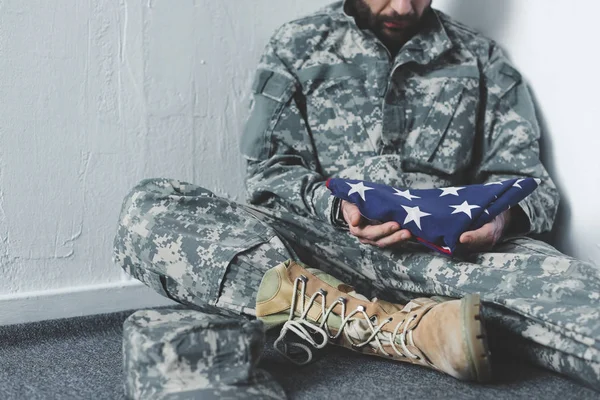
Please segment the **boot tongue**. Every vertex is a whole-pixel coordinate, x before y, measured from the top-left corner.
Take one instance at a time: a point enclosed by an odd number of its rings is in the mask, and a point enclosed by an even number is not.
[[[370,337],[373,331],[384,320],[371,321],[372,329],[369,324],[369,321],[361,318],[349,321],[344,330],[347,335],[352,339],[355,344],[364,342],[366,340]],[[422,305],[412,301],[408,303],[402,308],[398,305],[374,298],[373,301],[378,303],[383,311],[384,311],[390,315],[400,311],[405,311],[407,314]],[[380,332],[375,336],[380,339],[383,344],[389,344],[392,335],[388,332]],[[412,336],[412,330],[409,330],[406,339],[408,344],[414,346],[414,342]],[[400,344],[402,339],[400,334],[404,328],[401,327],[395,339],[396,344]],[[376,348],[374,340],[369,344]],[[395,325],[392,330],[397,327]]]
[[[356,319],[349,322],[344,329],[344,333],[346,333],[352,340],[355,344],[364,342],[367,338],[371,335],[372,331],[365,319]]]
[[[356,292],[355,288],[320,270],[311,268],[307,268],[308,271],[324,282],[342,292],[359,300],[369,302],[377,302],[381,310],[387,315],[381,316],[379,320],[371,323],[375,329],[388,316],[402,310],[409,312],[421,304],[410,302],[405,306],[395,304],[375,298],[371,300],[361,294]],[[355,344],[362,343],[370,337],[373,331],[370,326],[368,321],[363,318],[355,318],[344,326],[344,332]],[[341,317],[330,313],[327,324],[330,328],[338,329],[341,324]],[[390,343],[390,333],[379,332],[376,337],[383,343]],[[396,343],[400,344],[400,333],[396,338]],[[375,346],[375,339],[369,345]],[[348,310],[349,313],[354,310]]]
[[[344,333],[351,339],[354,344],[362,343],[370,337],[373,331],[369,325],[369,321],[362,319],[355,319],[348,322],[344,329]],[[375,336],[380,340],[382,344],[389,344],[391,339],[391,334],[388,332],[383,332],[381,331]],[[395,339],[396,345],[400,345],[401,341],[400,337],[401,329]],[[409,344],[413,345],[412,340],[412,331],[409,331],[408,340]],[[375,339],[373,339],[368,345],[372,347],[377,347]],[[372,323],[374,329],[377,329],[378,324]]]

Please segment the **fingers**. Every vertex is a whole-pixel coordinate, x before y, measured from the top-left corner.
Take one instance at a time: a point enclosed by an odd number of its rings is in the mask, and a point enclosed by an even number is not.
[[[400,224],[393,222],[389,222],[378,225],[372,225],[366,224],[366,220],[362,216],[357,206],[346,201],[342,201],[342,211],[345,219],[349,226],[350,233],[358,238],[361,243],[373,245],[382,248],[388,247],[402,242],[412,237],[410,231],[401,228]],[[460,237],[459,241],[468,249],[472,251],[482,251],[491,249],[501,237],[503,225],[498,219],[494,219],[493,221],[476,230],[464,232]]]
[[[411,238],[411,234],[408,230],[404,229],[394,233],[379,240],[373,245],[383,248],[398,244]]]
[[[366,240],[370,241],[375,242],[382,238],[398,232],[400,229],[400,225],[395,222],[388,222],[378,225],[369,225],[349,226],[350,233],[360,239]]]
[[[350,233],[358,238],[361,243],[373,245],[379,247],[387,247],[412,238],[410,231],[401,228],[400,224],[396,222],[388,222],[377,225],[371,225],[366,223],[366,219],[361,215],[357,206],[343,200],[341,206],[343,215],[348,225]]]
[[[369,244],[377,247],[384,248],[399,244],[411,238],[412,236],[410,231],[404,229],[393,233],[378,240],[371,240],[360,238],[359,237],[359,241],[364,244]]]
[[[346,221],[350,227],[355,227],[360,225],[362,221],[362,217],[359,210],[357,206],[342,199],[342,212],[344,217]]]
[[[464,245],[468,249],[474,251],[480,251],[490,249],[495,245],[497,239],[494,234],[495,230],[495,227],[493,223],[489,223],[476,230],[472,231],[468,231],[464,233],[460,236],[460,243]]]

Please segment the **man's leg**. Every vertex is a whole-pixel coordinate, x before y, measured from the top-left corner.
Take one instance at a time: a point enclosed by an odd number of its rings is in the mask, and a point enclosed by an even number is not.
[[[481,293],[488,306],[487,312],[495,328],[531,342],[523,352],[547,367],[585,380],[597,387],[600,374],[596,338],[600,337],[598,317],[599,271],[592,266],[564,256],[550,246],[525,238],[511,240],[499,245],[493,253],[476,254],[468,261],[457,261],[426,251],[421,246],[407,246],[404,250],[386,251],[358,243],[355,238],[325,223],[293,214],[236,205],[196,186],[165,180],[155,180],[142,183],[126,199],[115,244],[115,260],[132,275],[180,302],[211,310],[221,309],[253,315],[256,291],[263,273],[285,259],[295,257],[352,285],[369,297],[375,295],[402,302],[419,295],[441,295],[460,297],[466,293]],[[507,347],[520,348],[520,343],[507,343]]]
[[[114,261],[133,276],[163,295],[179,302],[210,312],[229,313],[253,316],[256,294],[262,278],[267,270],[288,259],[298,259],[292,248],[281,240],[269,224],[258,219],[247,211],[247,207],[221,198],[198,186],[168,179],[155,179],[142,182],[127,195],[123,205],[114,247]],[[349,283],[368,289],[369,279],[360,270],[340,272],[339,267],[327,272],[347,278]],[[350,252],[342,261],[347,261],[355,255]]]
[[[372,283],[377,281],[375,272],[370,263],[363,263],[368,246],[356,246],[353,238],[325,223],[287,213],[239,205],[217,197],[198,186],[165,179],[143,181],[126,197],[115,242],[115,261],[132,275],[161,293],[179,302],[210,312],[223,312],[255,316],[257,299],[263,296],[261,303],[273,300],[270,306],[261,305],[261,316],[274,316],[279,322],[269,319],[268,326],[279,326],[289,318],[289,311],[279,314],[295,296],[289,280],[277,284],[271,277],[263,281],[266,271],[288,271],[283,262],[290,258],[298,259],[295,249],[304,251],[300,258],[340,281],[328,287],[326,277],[314,278],[308,297],[328,292],[335,297],[324,302],[328,307],[340,299],[347,299],[353,309],[338,315],[342,318],[365,307],[377,313],[385,326],[377,329],[358,323],[346,330],[342,324],[337,331],[354,336],[358,343],[383,345],[381,341],[394,341],[387,351],[396,351],[399,361],[418,363],[441,370],[461,379],[486,380],[489,375],[486,346],[479,317],[479,300],[475,297],[443,304],[434,300],[422,299],[405,307],[388,304],[367,300],[375,294]],[[344,296],[352,296],[349,284],[355,287],[361,300],[352,300]],[[389,330],[393,324],[396,330],[374,339],[381,328]],[[292,228],[274,225],[293,220]],[[304,270],[305,277],[312,276],[310,270]],[[381,354],[388,357],[393,355],[382,350]],[[401,325],[404,331],[396,337]],[[377,318],[374,312],[368,318]],[[363,301],[359,307],[355,301]],[[419,353],[425,349],[430,353]]]
[[[281,214],[274,216],[264,214],[261,218],[277,229],[279,235],[295,245],[295,250],[302,260],[318,268],[331,269],[342,243],[345,248],[342,252],[353,252],[357,257],[344,257],[345,268],[349,271],[360,271],[372,280],[371,285],[378,289],[379,296],[393,301],[404,302],[413,297],[437,295],[453,297],[461,297],[468,293],[480,293],[484,302],[484,315],[489,327],[488,332],[493,343],[550,369],[587,382],[600,389],[600,268],[564,255],[548,244],[527,237],[514,238],[500,243],[493,252],[474,254],[466,260],[454,260],[428,250],[417,244],[409,244],[396,250],[382,250],[369,245],[362,245],[354,238],[328,225],[298,216]]]
[[[397,251],[377,251],[373,260],[381,281],[385,281],[392,288],[421,293],[434,293],[450,296],[461,296],[465,293],[480,292],[485,303],[484,314],[493,334],[495,329],[508,334],[509,343],[498,343],[508,350],[515,350],[539,364],[559,372],[585,381],[600,389],[600,275],[600,271],[597,267],[562,254],[548,244],[528,238],[522,237],[507,240],[496,246],[493,252],[473,254],[466,260],[453,260],[430,252],[416,253]]]

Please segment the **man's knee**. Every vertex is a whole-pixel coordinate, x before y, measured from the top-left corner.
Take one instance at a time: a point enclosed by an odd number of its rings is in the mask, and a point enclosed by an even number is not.
[[[153,178],[151,179],[145,179],[141,181],[128,192],[123,200],[121,214],[121,221],[129,213],[141,207],[149,202],[154,202],[162,198],[167,198],[176,193],[177,184],[172,180],[157,178]]]
[[[177,186],[176,181],[160,178],[143,180],[133,187],[125,197],[123,201],[113,244],[113,260],[117,264],[131,273],[130,268],[139,264],[139,256],[138,251],[142,240],[149,237],[149,228],[152,222],[152,218],[158,213],[152,211],[153,208],[160,203],[161,199],[165,199],[174,194]]]
[[[183,201],[193,198],[215,198],[216,196],[208,190],[193,184],[173,179],[159,178],[149,178],[141,181],[131,189],[124,199],[121,212],[121,221],[127,223],[128,221],[127,216],[132,213],[137,214],[140,212],[148,212],[149,210],[166,202]]]
[[[123,201],[119,218],[115,240],[115,251],[126,248],[130,249],[134,247],[133,243],[139,244],[143,242],[149,245],[153,227],[161,224],[161,220],[169,213],[179,215],[186,212],[189,207],[190,218],[195,215],[194,206],[201,206],[205,209],[207,205],[226,201],[219,198],[208,190],[196,185],[173,179],[159,178],[143,179],[128,192]]]

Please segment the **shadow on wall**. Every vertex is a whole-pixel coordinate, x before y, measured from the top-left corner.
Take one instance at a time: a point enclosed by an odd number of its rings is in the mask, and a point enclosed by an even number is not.
[[[461,22],[491,38],[502,38],[505,30],[510,29],[511,23],[510,15],[515,0],[462,0],[450,2],[447,12]],[[536,108],[536,112],[542,133],[540,144],[541,160],[558,187],[561,195],[561,201],[553,231],[547,234],[541,235],[537,238],[548,242],[556,246],[559,250],[568,254],[571,253],[565,233],[570,231],[570,209],[568,200],[560,188],[560,184],[556,180],[556,166],[553,159],[552,142],[545,120],[543,112],[539,107],[534,95],[535,88],[530,88]],[[510,57],[510,48],[504,50]]]
[[[461,22],[470,27],[492,38],[496,38],[501,37],[503,30],[510,26],[510,13],[514,0],[460,0],[451,2],[448,8],[448,13]]]
[[[569,202],[564,192],[561,188],[560,182],[557,181],[557,176],[554,172],[558,169],[552,156],[553,152],[552,140],[552,136],[547,126],[544,114],[538,105],[533,88],[529,88],[533,100],[541,132],[540,147],[540,157],[545,167],[557,186],[560,196],[560,202],[552,232],[540,236],[539,239],[549,242],[562,252],[569,255],[573,255],[566,233],[572,231],[571,222],[571,214]]]

